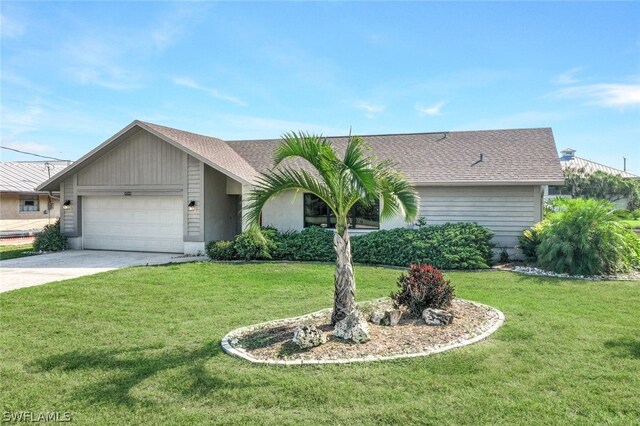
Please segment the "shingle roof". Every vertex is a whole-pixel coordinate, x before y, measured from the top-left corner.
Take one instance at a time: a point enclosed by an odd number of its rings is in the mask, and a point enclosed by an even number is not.
[[[445,133],[427,133],[363,136],[378,159],[395,161],[410,182],[418,184],[531,183],[562,183],[563,177],[552,132],[549,128],[449,132]],[[281,140],[254,140],[228,141],[229,145],[243,158],[259,172],[264,172],[273,167],[272,152]],[[347,144],[347,137],[330,137],[330,141],[342,152]],[[483,160],[478,162],[482,153]]]
[[[425,133],[363,136],[370,146],[375,157],[380,160],[393,160],[411,183],[423,185],[456,184],[562,184],[563,177],[551,128]],[[114,136],[84,156],[64,173],[70,173],[110,144],[125,135],[137,126],[153,133],[222,172],[244,183],[252,183],[259,172],[264,172],[273,168],[273,152],[281,139],[228,141],[145,122],[135,121]],[[348,138],[344,136],[328,138],[340,152],[344,151]],[[56,186],[63,176],[59,175],[57,179],[51,179],[40,187],[49,189]]]
[[[168,139],[172,140],[198,156],[207,163],[217,169],[221,168],[228,173],[247,182],[252,182],[257,173],[254,168],[237,153],[225,142],[216,138],[197,134],[172,128],[150,123],[137,121],[144,127],[145,126],[153,130]]]
[[[640,179],[640,176],[618,169],[611,167],[589,160],[579,157],[567,155],[560,158],[560,162],[563,169],[567,168],[582,169],[587,173],[592,173],[598,171],[604,172],[609,174],[618,175],[624,178]]]
[[[19,161],[15,162],[4,162],[0,163],[0,191],[7,192],[14,192],[29,193],[38,192],[35,188],[68,166],[71,162],[61,161]]]

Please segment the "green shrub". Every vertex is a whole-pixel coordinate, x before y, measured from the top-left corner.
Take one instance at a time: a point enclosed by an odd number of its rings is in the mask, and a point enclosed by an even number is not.
[[[412,263],[426,263],[442,269],[469,269],[486,268],[491,265],[493,256],[492,250],[493,245],[490,241],[493,236],[491,231],[474,223],[448,223],[443,225],[423,226],[413,229],[400,228],[389,230],[382,230],[352,238],[353,258],[354,262],[369,264],[380,264],[400,266],[407,266]]]
[[[206,249],[207,255],[213,260],[234,260],[237,256],[234,247],[234,241],[228,241],[222,240],[220,241],[212,241],[207,244]]]
[[[476,224],[468,223],[460,223],[434,226],[424,226],[417,229],[399,229],[376,231],[362,235],[351,235],[353,261],[359,263],[407,266],[412,263],[429,263],[442,269],[467,269],[486,268],[491,264],[492,254],[491,231]],[[232,242],[213,242],[208,244],[207,251],[210,257],[215,260],[250,259],[271,259],[280,260],[333,262],[336,258],[333,243],[334,231],[312,226],[301,231],[289,231],[282,233],[272,228],[264,228],[257,234],[253,231],[247,231],[239,236]]]
[[[398,282],[399,291],[390,295],[396,308],[404,307],[413,317],[420,317],[424,309],[429,308],[441,309],[450,306],[452,300],[454,296],[454,290],[449,281],[444,279],[442,271],[429,265],[419,263],[410,265],[407,273],[400,276]]]
[[[577,198],[563,200],[557,204],[557,211],[549,215],[540,234],[540,244],[537,249],[538,266],[559,273],[566,273],[574,275],[595,275],[625,272],[640,265],[640,240],[636,234],[622,225],[613,214],[614,206],[609,201]]]
[[[306,228],[301,231],[289,231],[282,233],[276,232],[270,235],[276,246],[272,253],[273,259],[278,259],[300,261],[321,261],[330,262],[335,261],[336,255],[333,246],[334,231],[319,227]]]
[[[235,237],[233,245],[234,251],[239,259],[248,260],[257,260],[272,259],[271,252],[275,247],[274,242],[267,238],[265,236],[259,228],[252,228]]]
[[[618,219],[621,220],[634,220],[634,216],[632,212],[626,209],[617,209],[613,211],[613,216]]]
[[[43,251],[52,252],[65,250],[67,247],[67,237],[63,235],[60,229],[60,220],[57,220],[54,224],[46,225],[43,230],[36,234],[33,244],[34,251]]]
[[[522,235],[518,238],[519,242],[519,248],[521,249],[524,256],[527,261],[535,263],[537,260],[537,249],[540,244],[540,233],[543,227],[544,227],[545,221],[543,221],[536,224],[531,228],[524,231]]]

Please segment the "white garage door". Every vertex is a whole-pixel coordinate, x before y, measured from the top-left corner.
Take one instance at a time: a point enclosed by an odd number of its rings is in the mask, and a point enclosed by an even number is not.
[[[88,196],[82,198],[82,223],[83,247],[87,249],[124,250],[158,252],[183,252],[183,198],[178,196]]]

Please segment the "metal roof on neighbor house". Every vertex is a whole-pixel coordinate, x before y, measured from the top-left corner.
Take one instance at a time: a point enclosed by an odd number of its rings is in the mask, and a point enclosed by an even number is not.
[[[585,173],[592,173],[598,171],[604,172],[609,174],[618,175],[624,178],[640,179],[640,176],[618,169],[611,167],[589,160],[571,155],[565,155],[559,158],[562,168],[584,169]]]
[[[38,186],[67,167],[72,162],[62,161],[19,161],[15,162],[4,162],[0,163],[0,191],[6,192],[35,193]]]
[[[380,160],[390,160],[395,161],[408,180],[414,184],[527,184],[560,184],[564,181],[551,128],[535,128],[523,129],[404,134],[374,135],[361,136],[370,146],[373,154]],[[281,140],[259,140],[228,141],[229,145],[259,172],[265,172],[273,167],[272,152]],[[348,137],[330,137],[329,140],[343,153],[347,143]]]

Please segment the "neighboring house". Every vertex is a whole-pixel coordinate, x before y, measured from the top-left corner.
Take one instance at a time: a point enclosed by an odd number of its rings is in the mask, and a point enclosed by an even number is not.
[[[598,171],[614,175],[618,175],[624,178],[633,179],[640,179],[640,176],[630,173],[626,171],[607,166],[590,160],[575,156],[576,150],[571,148],[566,148],[560,152],[560,156],[559,160],[563,170],[567,169],[582,170],[587,174],[593,173]],[[563,185],[550,185],[545,187],[544,195],[544,199],[547,200],[560,196],[570,194],[563,194]],[[628,199],[622,199],[615,202],[616,206],[620,208],[626,208]]]
[[[244,229],[242,203],[259,173],[272,169],[272,153],[281,140],[226,141],[140,121],[135,121],[38,188],[43,191],[59,191],[66,208],[61,213],[62,228],[74,248],[196,253],[203,250],[207,241],[232,238]],[[498,246],[513,249],[522,230],[541,220],[543,186],[563,184],[563,177],[551,128],[363,136],[379,160],[393,160],[420,194],[420,213],[430,225],[471,220],[492,229]],[[331,227],[332,219],[323,203],[308,194],[291,192],[271,200],[263,210],[262,223],[283,230],[299,230],[312,225]],[[352,233],[407,226],[400,218],[379,221],[378,208],[356,211],[352,218]],[[331,137],[331,141],[340,150],[344,150],[347,137]]]
[[[4,234],[32,232],[42,229],[44,225],[54,222],[59,216],[60,207],[58,191],[50,193],[35,188],[69,165],[71,162],[61,161],[19,161],[17,162],[0,162],[0,231]]]

